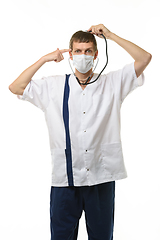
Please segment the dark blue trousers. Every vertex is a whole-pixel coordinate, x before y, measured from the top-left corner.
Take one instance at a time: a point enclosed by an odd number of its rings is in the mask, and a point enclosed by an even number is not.
[[[86,224],[88,235],[88,240],[113,240],[114,211],[115,187],[115,181],[92,186],[76,187],[51,187],[50,211],[51,227],[51,240],[75,240],[77,239],[79,220],[81,217],[83,210],[85,213]]]

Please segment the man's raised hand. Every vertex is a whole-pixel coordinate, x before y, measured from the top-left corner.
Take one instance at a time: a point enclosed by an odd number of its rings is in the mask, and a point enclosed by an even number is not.
[[[102,34],[107,38],[109,38],[111,32],[102,24],[98,24],[100,25],[94,25],[89,28],[88,31],[92,33],[93,34],[97,35],[98,37],[103,38],[101,35]]]
[[[63,60],[64,59],[63,54],[63,53],[68,52],[72,51],[70,50],[72,49],[65,49],[59,50],[59,48],[57,48],[57,50],[48,54],[44,56],[45,61],[47,62],[52,61],[59,62]]]

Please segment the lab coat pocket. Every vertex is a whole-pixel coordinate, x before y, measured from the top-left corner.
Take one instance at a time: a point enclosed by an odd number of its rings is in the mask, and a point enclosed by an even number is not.
[[[112,143],[110,144],[105,144],[101,145],[102,159],[104,167],[107,173],[107,174],[112,175],[123,173],[125,170],[123,158],[122,148],[121,143]]]
[[[63,149],[51,149],[52,163],[52,179],[57,181],[61,181],[60,180],[65,178],[66,176],[66,161],[65,150]]]

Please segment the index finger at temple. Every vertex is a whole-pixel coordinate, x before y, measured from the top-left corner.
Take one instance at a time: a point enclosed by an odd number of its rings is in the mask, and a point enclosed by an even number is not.
[[[71,49],[64,49],[60,50],[61,53],[63,53],[71,51]]]

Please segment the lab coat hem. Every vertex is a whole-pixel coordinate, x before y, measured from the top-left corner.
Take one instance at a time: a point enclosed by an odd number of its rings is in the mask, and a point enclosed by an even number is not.
[[[115,175],[111,175],[103,180],[93,182],[89,184],[85,182],[81,183],[75,183],[74,186],[77,187],[88,186],[92,186],[102,184],[108,182],[120,180],[127,178],[127,173],[125,172],[121,173]],[[67,187],[69,186],[67,182],[63,183],[53,182],[52,181],[51,186],[56,187]]]

